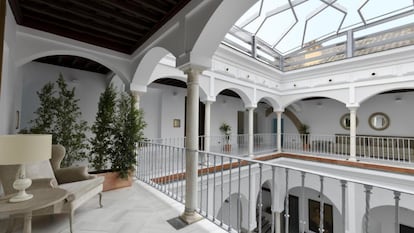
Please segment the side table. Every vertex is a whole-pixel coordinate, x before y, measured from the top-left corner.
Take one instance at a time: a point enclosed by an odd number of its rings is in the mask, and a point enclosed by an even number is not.
[[[31,228],[32,212],[46,207],[54,205],[62,201],[67,197],[68,193],[66,190],[58,188],[49,188],[47,189],[40,189],[27,191],[27,193],[33,194],[33,198],[29,200],[21,202],[15,203],[11,203],[8,201],[14,194],[9,195],[5,197],[0,200],[0,213],[5,213],[10,215],[17,214],[22,214],[24,217],[24,224],[23,233],[31,233]]]

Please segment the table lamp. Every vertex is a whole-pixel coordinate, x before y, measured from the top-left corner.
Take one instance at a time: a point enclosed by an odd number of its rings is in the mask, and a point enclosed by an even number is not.
[[[16,135],[0,135],[0,165],[20,165],[16,175],[16,179],[13,184],[14,189],[18,190],[18,193],[9,200],[11,202],[21,202],[33,198],[33,194],[27,194],[25,190],[30,187],[32,183],[31,179],[27,178],[24,164],[38,161],[50,159],[51,155],[52,141],[52,135],[30,134],[20,134]]]

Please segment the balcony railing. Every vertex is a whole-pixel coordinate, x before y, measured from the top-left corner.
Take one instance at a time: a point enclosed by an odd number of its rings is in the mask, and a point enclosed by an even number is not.
[[[411,178],[390,177],[380,172],[360,169],[362,175],[347,171],[341,172],[341,168],[334,168],[330,171],[325,169],[318,169],[316,165],[297,166],[287,163],[282,162],[287,160],[261,161],[230,155],[199,151],[199,155],[206,159],[198,164],[198,206],[197,210],[201,215],[230,232],[254,231],[265,232],[270,228],[272,233],[283,222],[287,223],[283,232],[289,232],[289,228],[296,227],[302,232],[310,230],[322,232],[326,230],[332,233],[332,225],[328,225],[330,217],[324,213],[325,203],[332,205],[339,211],[339,218],[335,217],[334,232],[344,232],[345,227],[355,227],[356,232],[368,232],[371,219],[371,205],[381,203],[385,205],[394,205],[395,212],[386,218],[393,219],[395,232],[399,233],[400,221],[399,215],[400,203],[413,203],[414,198]],[[185,147],[180,147],[149,142],[140,143],[138,154],[137,177],[178,201],[184,204],[186,187],[185,174],[186,170],[185,161],[186,151]],[[326,149],[327,153],[337,148],[335,144],[337,139],[326,136],[303,138],[302,135],[287,137],[285,134],[284,143],[295,140],[290,146],[299,150],[305,140],[311,142],[325,140],[319,147],[322,151]],[[316,202],[319,208],[314,217],[320,221],[313,222],[314,226],[307,222],[312,220],[305,212],[305,199],[311,198],[304,194],[314,189],[318,197]],[[298,219],[298,226],[291,222],[289,199],[292,194],[299,196]],[[349,225],[349,218],[359,218],[360,226]],[[265,182],[269,183],[267,187],[261,186]],[[366,204],[355,205],[355,201]],[[387,145],[376,143],[377,146]],[[373,142],[368,137],[367,142]],[[268,192],[274,193],[270,197]],[[352,208],[348,209],[349,204]]]

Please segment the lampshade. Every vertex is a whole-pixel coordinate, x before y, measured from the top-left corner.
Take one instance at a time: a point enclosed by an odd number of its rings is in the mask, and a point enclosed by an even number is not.
[[[16,135],[0,135],[0,164],[4,165],[23,164],[38,161],[50,159],[51,155],[52,139],[52,135],[40,134],[20,134]]]

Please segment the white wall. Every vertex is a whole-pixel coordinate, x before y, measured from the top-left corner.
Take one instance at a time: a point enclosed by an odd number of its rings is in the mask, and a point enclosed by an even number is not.
[[[40,90],[46,83],[51,82],[55,83],[61,72],[67,83],[69,88],[75,87],[75,95],[79,100],[78,104],[82,113],[82,119],[87,121],[89,126],[93,124],[95,120],[100,95],[104,90],[106,86],[106,76],[101,74],[79,70],[52,65],[35,62],[31,62],[23,66],[22,65],[23,87],[22,105],[21,124],[21,129],[29,127],[29,121],[35,118],[35,114],[33,114],[39,106],[39,100],[36,92]]]
[[[361,104],[357,111],[358,124],[357,129],[357,134],[404,136],[413,136],[414,128],[414,124],[411,123],[414,116],[414,92],[408,92],[406,93],[377,95],[369,99]],[[300,111],[293,111],[303,123],[310,125],[310,132],[313,134],[332,135],[337,134],[349,134],[349,131],[342,128],[340,124],[340,118],[349,111],[344,104],[331,99],[323,99],[319,100],[314,100],[302,101],[295,103],[300,106]],[[386,130],[380,131],[373,130],[369,125],[368,120],[369,116],[376,112],[382,112],[388,115],[390,119],[390,125]],[[285,132],[293,133],[297,133],[296,129],[285,126]],[[396,103],[395,99],[398,95],[402,100]]]
[[[141,96],[140,106],[144,113],[144,118],[147,123],[147,126],[144,131],[145,138],[171,138],[184,137],[185,113],[185,97],[187,92],[185,88],[180,88],[164,85],[156,84],[152,84],[147,88],[147,92]],[[211,135],[216,136],[222,134],[219,129],[220,125],[225,122],[231,126],[232,130],[232,134],[237,134],[237,111],[245,111],[243,102],[240,99],[232,97],[219,95],[216,99],[216,102],[212,103],[211,108]],[[182,125],[178,128],[173,128],[173,119],[179,119]],[[215,144],[213,140],[211,144]]]

